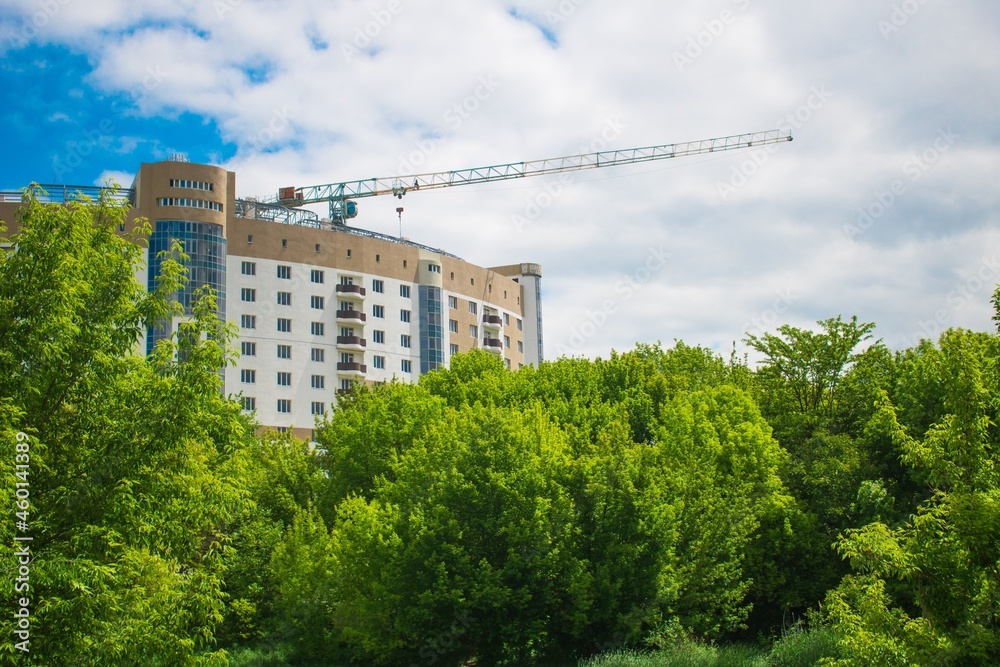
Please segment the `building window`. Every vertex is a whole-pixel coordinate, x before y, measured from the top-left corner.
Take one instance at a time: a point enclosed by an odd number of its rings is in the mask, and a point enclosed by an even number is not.
[[[346,378],[341,380],[341,385],[340,389],[344,392],[348,392],[352,391],[353,387],[352,380]]]
[[[324,309],[324,297],[316,295],[311,295],[310,304],[311,308],[320,310]]]
[[[523,343],[522,341],[518,341],[517,344],[518,352],[523,353]]]
[[[312,269],[310,273],[310,280],[312,283],[323,284],[325,276],[324,275],[324,271],[315,269]]]
[[[277,399],[277,413],[287,414],[291,412],[291,399]]]
[[[522,321],[519,317],[516,321],[516,327],[518,331],[522,331],[523,329],[523,323]]]
[[[320,252],[320,244],[316,243],[315,246],[315,252],[318,253]]]
[[[291,333],[291,320],[286,318],[278,318],[277,323],[277,331],[285,333]]]
[[[403,262],[403,268],[407,268],[407,260],[404,259]]]
[[[406,298],[410,298],[410,294],[411,294],[409,285],[400,285],[400,296]]]
[[[510,370],[511,368],[511,361],[509,358],[505,358],[505,364],[507,369]]]
[[[211,182],[207,182],[185,179],[169,179],[169,187],[196,189],[210,191],[214,191],[214,186]]]
[[[252,235],[248,235],[247,238],[247,244],[252,244],[253,240],[253,236]]]
[[[510,337],[505,335],[503,338],[504,343],[504,347],[508,349],[510,348]]]
[[[449,351],[451,356],[455,356],[455,355],[459,354],[459,346],[456,344],[450,344],[450,346]]]
[[[406,359],[401,361],[401,369],[403,373],[411,373],[412,365],[410,360]]]
[[[504,312],[503,316],[503,320],[504,326],[509,326],[510,321],[509,320],[509,314]]]
[[[351,249],[347,249],[347,258],[351,258],[352,254],[352,253]]]
[[[428,271],[433,273],[437,273],[439,274],[441,273],[441,269],[440,265],[429,263],[428,266]]]
[[[292,349],[290,345],[279,344],[276,349],[277,351],[277,358],[282,359],[291,359],[291,349]]]
[[[385,369],[385,357],[380,355],[374,355],[373,358],[373,367],[376,369]]]
[[[477,325],[470,325],[469,328],[470,337],[477,338],[478,338],[478,329]]]
[[[311,403],[311,414],[315,416],[316,415],[321,415],[325,414],[325,403],[315,401]]]
[[[323,322],[311,322],[311,334],[315,336],[324,336],[325,327]]]
[[[241,369],[240,373],[240,377],[241,383],[248,384],[254,384],[256,379],[256,371],[249,369]]]
[[[402,347],[407,348],[411,348],[411,335],[401,334],[400,339],[400,343]]]
[[[372,305],[372,314],[374,318],[384,318],[384,306],[380,305]]]
[[[200,199],[176,197],[165,197],[163,198],[157,198],[156,202],[158,206],[171,206],[186,207],[212,210],[221,212],[223,208],[221,203],[214,202]]]
[[[373,330],[373,342],[377,344],[384,344],[385,340],[385,332],[382,330]]]
[[[321,348],[311,348],[311,360],[314,362],[319,362],[321,363],[325,361],[325,350]]]
[[[449,332],[453,333],[457,333],[458,331],[458,321],[456,320],[449,320]]]
[[[375,293],[384,293],[384,280],[374,279],[372,281],[372,291]]]
[[[451,272],[450,273],[450,279],[453,280],[454,280],[454,275],[455,275],[453,271]]]
[[[245,411],[254,411],[256,408],[256,401],[255,397],[249,397],[245,396],[241,398],[242,404],[242,409]]]
[[[291,372],[277,372],[277,386],[291,386]]]
[[[456,296],[449,296],[448,298],[448,302],[449,308],[456,309],[457,309],[458,305],[458,300]]]
[[[325,389],[325,376],[321,375],[311,375],[311,387],[314,389]]]
[[[477,314],[478,311],[476,302],[469,301],[469,313],[473,314]]]
[[[241,261],[241,275],[256,276],[256,263],[249,261]]]
[[[287,239],[282,239],[281,244],[282,242],[282,247],[285,248],[287,247]]]
[[[242,356],[256,356],[256,342],[241,342],[241,352]]]
[[[277,278],[282,279],[291,279],[291,266],[285,265],[277,265]]]
[[[241,300],[244,302],[256,302],[256,290],[252,288],[241,288]]]
[[[400,321],[408,324],[411,320],[411,310],[400,309]]]
[[[244,329],[256,329],[256,316],[252,315],[241,315],[241,322],[240,326]]]
[[[291,306],[291,292],[277,292],[277,304],[284,306]]]

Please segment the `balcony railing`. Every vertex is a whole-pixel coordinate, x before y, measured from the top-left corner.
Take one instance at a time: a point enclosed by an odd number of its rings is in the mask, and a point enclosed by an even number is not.
[[[482,342],[483,342],[483,347],[487,349],[496,349],[503,350],[503,343],[500,339],[484,338]]]
[[[355,336],[337,336],[337,344],[343,346],[366,347],[366,339]]]
[[[335,290],[337,293],[346,294],[355,294],[361,296],[366,296],[366,289],[360,285],[350,284],[337,284]]]
[[[485,327],[491,325],[497,327],[502,326],[502,317],[495,315],[483,314],[483,323]]]
[[[336,315],[337,319],[354,320],[365,322],[366,320],[366,314],[358,310],[337,310]]]
[[[337,362],[337,372],[366,374],[367,368],[365,364],[354,362]]]

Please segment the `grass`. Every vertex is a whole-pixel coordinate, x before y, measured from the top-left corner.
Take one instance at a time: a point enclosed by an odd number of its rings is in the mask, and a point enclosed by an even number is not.
[[[820,627],[809,630],[796,630],[788,633],[779,641],[775,643],[770,652],[770,665],[774,667],[814,667],[822,657],[840,657],[834,632],[829,628]]]
[[[604,654],[580,663],[580,667],[769,667],[768,654],[752,647],[739,645],[722,647],[690,643],[670,649],[649,653],[642,653],[631,651],[618,651]]]
[[[838,656],[835,636],[830,629],[818,628],[810,630],[795,630],[788,633],[768,650],[746,645],[718,646],[688,642],[673,648],[654,652],[614,651],[580,661],[577,667],[814,667],[821,658]],[[288,654],[282,648],[262,649],[241,648],[230,652],[230,667],[289,667]],[[296,667],[352,667],[346,663],[326,662],[313,664],[295,663]]]
[[[316,663],[305,663],[299,662],[291,663],[290,658],[290,652],[284,647],[278,647],[267,649],[242,647],[229,651],[229,667],[289,667],[293,664],[297,667],[355,667],[347,663],[330,662]]]

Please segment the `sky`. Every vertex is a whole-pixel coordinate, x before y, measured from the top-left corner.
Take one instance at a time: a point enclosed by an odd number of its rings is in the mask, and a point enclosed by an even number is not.
[[[532,261],[542,266],[545,355],[598,357],[658,340],[747,353],[745,335],[774,332],[781,323],[806,328],[836,315],[876,323],[875,337],[900,350],[951,327],[993,330],[991,295],[1000,278],[1000,6],[995,0],[843,0],[832,4],[795,1],[509,0],[370,1],[266,0],[0,0],[0,190],[16,190],[31,181],[90,186],[112,178],[128,186],[140,164],[179,154],[237,172],[237,196],[273,196],[278,188],[446,170],[717,137],[773,129],[791,131],[795,141],[762,148],[504,182],[362,199],[352,225],[396,236],[401,230],[395,207],[403,205],[402,235],[485,267]]]

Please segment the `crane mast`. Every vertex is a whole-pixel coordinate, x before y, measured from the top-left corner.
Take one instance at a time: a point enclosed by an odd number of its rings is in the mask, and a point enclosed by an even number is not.
[[[606,151],[448,171],[386,177],[381,177],[304,187],[284,187],[279,190],[277,201],[281,206],[294,207],[329,202],[330,216],[334,222],[342,224],[357,215],[357,206],[353,199],[385,195],[393,195],[401,199],[408,191],[427,190],[454,186],[510,180],[520,178],[639,163],[768,145],[792,140],[792,133],[779,130],[769,130],[716,138],[646,147]]]

